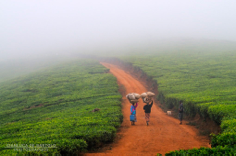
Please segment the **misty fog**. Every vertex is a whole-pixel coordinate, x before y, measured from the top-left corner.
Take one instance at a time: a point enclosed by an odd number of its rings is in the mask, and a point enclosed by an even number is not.
[[[1,22],[0,39],[0,61],[11,59],[46,57],[50,55],[68,55],[71,53],[86,53],[88,52],[96,54],[106,52],[112,54],[113,52],[117,54],[121,51],[128,51],[133,52],[150,47],[157,48],[163,46],[169,47],[176,43],[184,44],[191,40],[201,41],[203,44],[205,40],[224,40],[224,42],[233,41],[229,43],[232,45],[236,42],[236,22],[235,18],[236,12],[236,1],[231,1],[213,0],[205,1],[201,0],[193,1],[182,0],[178,1],[171,0],[167,1],[156,1],[152,0],[148,1],[133,0],[127,1],[122,0],[116,1],[77,1],[73,0],[69,1],[56,0],[50,1],[33,1],[27,0],[23,1],[9,0],[0,2],[0,18]]]

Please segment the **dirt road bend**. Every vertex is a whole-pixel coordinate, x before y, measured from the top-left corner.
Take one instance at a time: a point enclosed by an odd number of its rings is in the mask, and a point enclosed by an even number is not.
[[[185,124],[185,122],[181,125],[179,125],[179,121],[163,112],[154,102],[154,104],[151,111],[150,122],[149,126],[147,126],[145,121],[143,108],[144,104],[141,99],[137,108],[137,121],[135,125],[131,125],[129,120],[130,112],[130,104],[126,98],[127,97],[123,97],[123,110],[124,119],[120,129],[117,135],[121,138],[111,144],[111,148],[103,151],[99,153],[86,153],[85,156],[90,156],[94,155],[96,156],[111,155],[120,156],[125,155],[129,156],[144,155],[155,155],[158,153],[164,154],[172,150],[198,148],[202,146],[206,147],[210,147],[209,141],[206,137],[197,135],[198,131],[193,127]],[[124,71],[120,69],[116,66],[111,64],[105,63],[100,63],[111,70],[109,71],[117,78],[118,84],[123,85],[126,89],[126,93],[136,92],[140,94],[148,90],[148,88],[145,88],[143,84]]]

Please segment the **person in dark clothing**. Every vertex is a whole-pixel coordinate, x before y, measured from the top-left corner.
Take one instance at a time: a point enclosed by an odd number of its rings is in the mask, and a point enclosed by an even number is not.
[[[180,101],[179,110],[179,116],[180,124],[182,124],[183,114],[183,110],[184,110],[182,101]]]
[[[144,105],[143,109],[145,113],[146,124],[149,125],[149,121],[151,110],[151,108],[153,104],[153,99],[152,101],[150,100],[146,100],[148,99],[143,98],[143,101],[147,104],[145,105]],[[149,101],[147,102],[145,102],[145,100]]]

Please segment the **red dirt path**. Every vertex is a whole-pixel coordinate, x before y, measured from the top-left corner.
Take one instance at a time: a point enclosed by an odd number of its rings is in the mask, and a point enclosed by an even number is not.
[[[158,153],[164,154],[172,150],[198,148],[202,146],[206,147],[210,147],[209,140],[205,137],[197,135],[198,131],[194,127],[186,125],[186,122],[183,122],[183,125],[180,125],[178,120],[172,117],[167,115],[155,104],[153,106],[151,111],[150,122],[149,126],[147,126],[145,121],[143,108],[144,104],[141,99],[137,108],[137,120],[136,125],[131,125],[129,120],[130,112],[130,103],[123,97],[123,110],[124,119],[120,129],[117,135],[122,137],[110,145],[112,146],[112,148],[99,153],[87,153],[84,155],[90,156],[94,155],[98,156],[107,155],[131,155],[129,156],[138,155],[155,155]],[[116,66],[111,64],[105,63],[100,63],[111,70],[109,71],[117,78],[118,84],[123,85],[126,89],[126,94],[128,93],[135,92],[140,94],[149,90],[145,88],[143,84],[124,71],[120,69]]]

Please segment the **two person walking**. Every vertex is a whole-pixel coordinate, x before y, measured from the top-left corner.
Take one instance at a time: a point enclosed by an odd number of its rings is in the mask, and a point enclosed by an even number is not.
[[[149,99],[145,99],[150,102],[146,102],[146,105],[144,105],[143,110],[144,110],[147,127],[149,125],[149,121],[151,110],[152,104],[153,106],[153,100]],[[131,115],[134,115],[134,120],[130,123],[133,125],[135,125],[135,122],[137,122],[136,115],[136,109],[138,105],[138,103],[132,103],[130,110],[131,108]],[[145,101],[143,97],[143,101],[145,104]]]
[[[147,105],[144,105],[143,110],[144,110],[147,127],[149,125],[149,121],[151,110],[153,104],[153,100],[147,100],[150,101],[145,104]],[[136,124],[134,123],[137,122],[136,113],[136,109],[138,105],[138,103],[134,104],[136,103],[132,103],[131,108],[131,115],[134,115],[135,120],[132,123],[132,125]],[[184,109],[182,101],[180,101],[179,110],[179,116],[180,124],[182,124],[183,117],[183,113]],[[144,99],[143,97],[143,102],[145,103]]]

